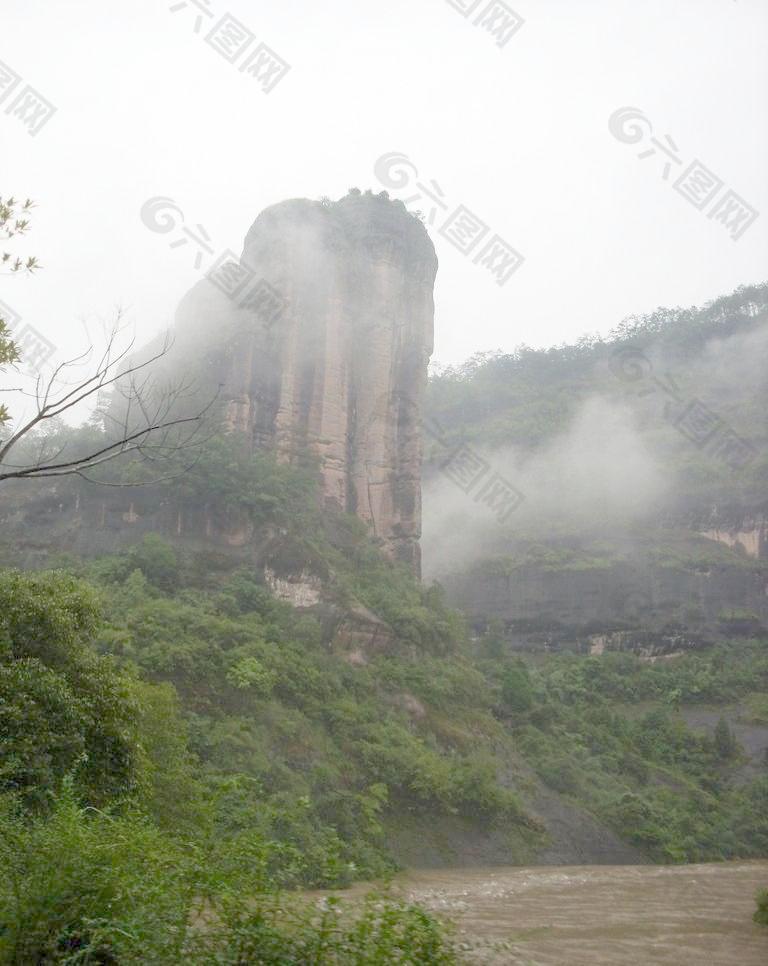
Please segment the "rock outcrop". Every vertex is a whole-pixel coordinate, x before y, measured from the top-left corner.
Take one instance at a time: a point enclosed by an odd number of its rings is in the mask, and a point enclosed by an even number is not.
[[[546,568],[535,564],[521,565],[508,574],[483,564],[466,572],[441,575],[441,581],[455,607],[462,608],[474,630],[482,632],[495,620],[508,647],[521,650],[576,650],[598,654],[608,650],[629,650],[648,658],[670,655],[738,636],[762,636],[768,626],[768,588],[765,564],[723,549],[718,562],[700,563],[683,559],[661,563],[650,560],[608,561],[602,566]]]
[[[435,252],[424,226],[399,203],[384,197],[352,192],[336,203],[292,199],[263,210],[248,232],[239,266],[233,261],[196,285],[182,300],[176,318],[177,349],[195,365],[205,356],[210,380],[220,384],[230,426],[244,433],[253,446],[272,445],[283,459],[292,459],[307,446],[319,457],[324,501],[366,520],[387,553],[419,570],[421,440],[419,418],[433,336],[433,287],[437,266]],[[201,348],[212,341],[226,346],[225,351],[206,355]]]

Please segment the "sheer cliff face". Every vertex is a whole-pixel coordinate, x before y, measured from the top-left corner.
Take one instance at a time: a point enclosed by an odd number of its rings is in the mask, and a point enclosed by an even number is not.
[[[424,226],[407,213],[401,203],[374,196],[349,196],[334,204],[297,200],[284,202],[263,211],[247,234],[241,262],[256,280],[264,279],[272,288],[271,306],[239,307],[206,281],[195,287],[181,304],[177,318],[179,338],[205,328],[214,339],[225,334],[228,345],[219,374],[231,426],[248,434],[255,445],[273,445],[286,460],[307,443],[320,456],[324,501],[365,519],[390,555],[419,569],[421,443],[419,417],[433,337],[433,286],[438,262]],[[281,302],[275,311],[274,294]]]

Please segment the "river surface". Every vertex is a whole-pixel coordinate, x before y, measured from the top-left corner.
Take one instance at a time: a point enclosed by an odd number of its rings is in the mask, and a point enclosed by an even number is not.
[[[679,866],[604,866],[471,869],[410,871],[395,881],[409,897],[452,919],[458,927],[458,940],[466,940],[475,948],[470,958],[477,963],[528,966],[634,966],[665,964],[672,966],[768,966],[768,928],[752,923],[756,891],[768,886],[768,861],[752,861]]]

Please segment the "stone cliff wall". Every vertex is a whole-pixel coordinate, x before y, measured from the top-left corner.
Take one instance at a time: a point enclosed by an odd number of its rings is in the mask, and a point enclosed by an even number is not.
[[[651,655],[688,649],[724,637],[763,635],[768,627],[768,572],[763,564],[748,565],[736,554],[732,562],[698,568],[623,562],[601,568],[546,570],[530,565],[508,574],[473,571],[442,577],[442,582],[453,604],[464,611],[475,630],[482,632],[491,620],[500,622],[509,645],[522,649],[581,649],[599,653],[607,649],[627,649]]]
[[[194,368],[205,356],[209,379],[220,384],[230,426],[244,433],[254,446],[271,445],[286,459],[292,459],[301,447],[309,446],[319,457],[324,501],[365,519],[390,556],[407,562],[418,572],[421,519],[419,415],[433,339],[433,286],[438,262],[424,226],[400,204],[381,196],[350,194],[334,204],[292,199],[262,211],[247,234],[240,264],[247,270],[243,291],[233,292],[232,276],[218,275],[220,286],[202,280],[184,297],[177,312],[175,357],[186,357]],[[220,353],[203,352],[204,341],[213,339],[225,347]]]

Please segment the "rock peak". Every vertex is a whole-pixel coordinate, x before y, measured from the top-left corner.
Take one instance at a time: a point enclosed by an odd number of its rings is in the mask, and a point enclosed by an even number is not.
[[[424,224],[385,194],[351,192],[336,202],[292,199],[270,206],[259,214],[246,236],[241,263],[279,302],[279,310],[264,311],[264,302],[238,302],[196,287],[183,301],[177,314],[177,333],[183,340],[185,331],[228,332],[220,375],[230,426],[245,433],[256,446],[273,446],[284,459],[292,459],[301,447],[310,447],[320,459],[323,501],[365,519],[389,556],[406,562],[419,572],[421,439],[420,414],[433,338],[433,287],[438,261]]]

